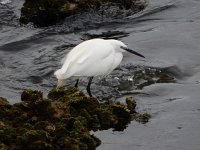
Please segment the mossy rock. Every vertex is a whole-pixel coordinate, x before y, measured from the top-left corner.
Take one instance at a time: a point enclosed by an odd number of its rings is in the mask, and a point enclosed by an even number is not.
[[[135,120],[139,122],[144,124],[148,122],[151,117],[148,113],[144,113],[142,114],[138,113],[134,113],[133,115],[134,119]]]
[[[2,143],[0,143],[0,150],[8,150],[8,146]]]
[[[137,12],[145,8],[146,4],[142,0],[139,4],[138,0],[33,0],[25,0],[25,1],[22,8],[21,9],[21,13],[20,22],[24,24],[26,24],[30,22],[32,22],[37,26],[41,27],[53,25],[64,19],[65,17],[70,16],[74,14],[78,14],[79,13],[88,11],[92,9],[96,11],[96,12],[101,8],[99,7],[105,6],[105,8],[109,8],[112,9],[112,6],[117,6],[118,10],[124,9],[128,9],[132,10],[133,13]]]
[[[31,130],[27,131],[27,132],[23,134],[23,139],[26,144],[27,144],[40,140],[46,141],[49,137],[49,134],[43,130]]]
[[[0,97],[0,118],[3,118],[8,115],[10,108],[12,107],[7,100],[7,99]]]
[[[9,104],[8,100],[2,97],[0,97],[0,106],[2,106],[9,105]]]
[[[0,139],[0,149],[11,149],[22,150],[29,149],[36,150],[34,149],[43,150],[47,149],[49,150],[54,149],[63,150],[61,149],[74,150],[93,150],[100,145],[101,141],[90,133],[90,131],[102,130],[112,128],[119,131],[124,130],[128,124],[133,119],[144,124],[149,120],[150,116],[148,113],[141,114],[135,111],[136,103],[133,98],[127,98],[126,103],[128,104],[124,104],[117,102],[109,101],[105,103],[100,103],[96,98],[88,97],[82,92],[76,88],[62,89],[57,90],[54,88],[49,92],[48,99],[43,98],[42,92],[40,91],[25,90],[22,94],[22,102],[12,105],[10,105],[6,99],[0,98]]]
[[[43,93],[40,91],[39,91],[26,90],[22,92],[21,97],[21,101],[30,101],[34,102],[40,100],[38,99],[43,99]]]

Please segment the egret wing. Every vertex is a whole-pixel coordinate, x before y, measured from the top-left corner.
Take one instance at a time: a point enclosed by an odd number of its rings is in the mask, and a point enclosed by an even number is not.
[[[97,48],[92,50],[88,49],[83,51],[85,52],[77,58],[69,67],[69,72],[73,72],[73,75],[76,76],[91,76],[100,74],[104,72],[108,72],[105,70],[108,70],[109,66],[112,65],[114,57],[112,56],[113,52],[112,47],[110,48],[101,49]],[[103,70],[105,71],[102,71]]]
[[[83,45],[79,45],[73,49],[69,52],[65,61],[62,68],[65,73],[66,77],[69,77],[75,75],[79,76],[84,75],[89,76],[89,73],[87,72],[93,72],[88,70],[92,70],[92,68],[95,68],[97,71],[98,64],[101,64],[102,62],[113,54],[114,50],[113,46],[106,42],[102,44],[102,42],[98,42],[100,43],[91,43]],[[107,65],[109,65],[108,63]]]

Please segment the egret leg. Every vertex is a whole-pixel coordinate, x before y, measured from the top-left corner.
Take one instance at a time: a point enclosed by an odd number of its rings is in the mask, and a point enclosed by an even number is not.
[[[76,89],[78,87],[79,79],[77,79],[75,85]]]
[[[89,80],[87,87],[87,91],[90,97],[92,97],[92,95],[90,90],[90,86],[92,82],[93,78],[94,77],[90,77]]]

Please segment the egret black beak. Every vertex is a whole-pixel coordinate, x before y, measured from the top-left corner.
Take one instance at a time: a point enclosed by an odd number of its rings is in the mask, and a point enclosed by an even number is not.
[[[140,57],[146,58],[145,57],[137,52],[130,49],[126,47],[121,46],[121,48],[127,51]]]

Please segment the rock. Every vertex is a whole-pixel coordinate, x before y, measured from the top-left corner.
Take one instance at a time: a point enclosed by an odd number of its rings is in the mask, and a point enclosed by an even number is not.
[[[29,146],[29,144],[33,142],[37,141],[41,140],[39,141],[44,141],[48,140],[50,135],[46,132],[43,130],[30,130],[28,131],[22,135],[23,141],[23,142]]]
[[[0,150],[8,150],[8,148],[5,144],[1,143],[0,144]]]
[[[43,95],[42,92],[38,91],[26,90],[22,92],[21,97],[21,101],[30,101],[34,102],[40,99],[43,99]]]
[[[139,122],[144,124],[148,122],[151,116],[147,113],[142,114],[136,113],[132,116],[134,116],[134,120],[138,121]]]
[[[9,109],[12,107],[7,100],[7,99],[0,97],[0,118],[5,118],[3,117],[7,116],[8,112],[9,114]]]
[[[109,101],[105,103],[100,103],[96,98],[88,97],[82,92],[76,88],[63,89],[57,90],[54,88],[48,93],[48,99],[43,98],[42,92],[40,91],[25,90],[21,96],[22,102],[12,105],[10,105],[6,99],[0,98],[0,139],[0,149],[33,149],[43,150],[48,149],[48,150],[55,149],[62,150],[60,149],[75,150],[93,150],[100,145],[101,141],[90,133],[90,131],[102,130],[112,128],[119,131],[124,130],[132,118],[142,123],[147,122],[150,117],[148,113],[140,114],[135,111],[136,102],[131,98],[127,98],[126,102],[127,105],[117,102]]]
[[[43,141],[37,140],[39,141],[32,142],[31,145],[28,146],[28,149],[33,150],[54,150],[54,147],[50,144]]]
[[[118,9],[120,14],[120,10],[125,9],[125,10],[129,9],[134,13],[139,11],[145,8],[146,4],[142,1],[136,0],[33,0],[25,0],[25,4],[24,2],[22,9],[21,7],[21,13],[20,22],[24,24],[26,24],[30,22],[33,22],[36,26],[41,27],[53,25],[59,22],[65,18],[65,17],[70,16],[74,14],[78,14],[79,13],[88,11],[92,9],[98,12],[98,9],[99,11],[101,7],[105,7],[101,10],[108,9],[112,9],[115,14],[116,9],[115,11],[113,8],[114,5]]]
[[[127,107],[130,111],[131,114],[132,112],[132,114],[136,112],[135,110],[136,106],[136,101],[131,97],[127,97],[126,100]]]
[[[9,101],[8,103],[7,99],[0,97],[0,106],[2,106],[9,105]]]

